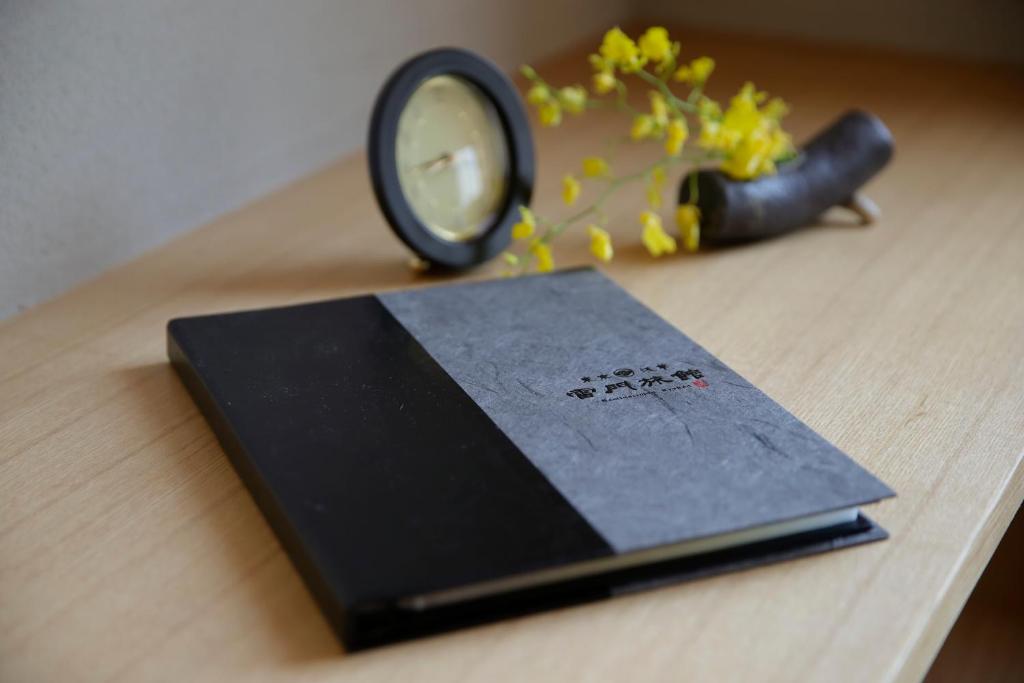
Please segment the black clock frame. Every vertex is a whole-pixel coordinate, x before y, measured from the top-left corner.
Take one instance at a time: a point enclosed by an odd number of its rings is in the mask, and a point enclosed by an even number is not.
[[[469,51],[453,48],[440,48],[419,55],[399,66],[380,90],[372,113],[367,146],[370,175],[377,202],[396,235],[412,250],[429,263],[455,269],[468,268],[491,259],[507,247],[511,240],[511,229],[518,217],[518,206],[528,206],[532,194],[535,170],[532,138],[526,114],[514,85],[493,63]],[[467,240],[453,241],[439,237],[419,220],[402,191],[397,168],[396,145],[399,118],[412,94],[426,79],[442,75],[458,77],[477,87],[493,104],[503,127],[509,154],[509,173],[507,190],[501,206],[491,224],[480,234]]]

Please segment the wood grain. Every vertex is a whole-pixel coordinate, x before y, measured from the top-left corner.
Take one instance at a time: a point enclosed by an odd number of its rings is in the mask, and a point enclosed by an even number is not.
[[[868,230],[829,216],[824,225],[769,243],[652,261],[641,251],[636,219],[643,189],[624,193],[610,205],[609,222],[619,253],[606,272],[889,483],[900,496],[870,511],[893,535],[885,543],[468,630],[351,656],[342,653],[292,567],[164,358],[164,324],[174,316],[287,303],[437,282],[408,271],[405,251],[387,230],[371,197],[362,154],[354,156],[0,325],[0,679],[13,681],[442,680],[916,680],[923,675],[1024,495],[1024,78],[1020,71],[795,43],[690,32],[685,49],[716,56],[721,97],[748,78],[792,101],[791,127],[800,140],[853,105],[872,110],[891,126],[897,145],[896,160],[868,189],[886,215]],[[538,133],[539,210],[557,213],[557,179],[623,123],[596,113]],[[583,49],[541,67],[558,81],[584,80]],[[561,266],[587,262],[586,239],[568,235],[557,255]],[[642,152],[632,150],[616,161],[624,168],[641,164]],[[498,265],[462,277],[492,277]]]

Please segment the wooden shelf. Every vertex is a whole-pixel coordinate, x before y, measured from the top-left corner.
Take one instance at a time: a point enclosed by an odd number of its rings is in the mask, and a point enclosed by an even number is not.
[[[1021,648],[1024,638],[1024,593],[1020,588],[1020,578],[1024,573],[1024,508],[1021,508],[1005,534],[928,673],[924,683],[959,683],[963,681],[984,681],[988,683],[1014,683],[1020,680],[1024,664],[1024,652]]]
[[[685,50],[716,56],[721,97],[749,78],[793,103],[790,126],[800,140],[854,105],[875,112],[892,127],[897,158],[868,189],[885,213],[881,224],[866,229],[834,222],[783,239],[741,248],[650,260],[638,241],[641,189],[614,199],[607,221],[619,253],[606,272],[889,483],[900,495],[870,511],[893,535],[884,543],[496,624],[350,656],[344,656],[308,594],[165,359],[164,324],[173,316],[280,304],[437,282],[406,269],[407,254],[386,229],[372,198],[360,153],[0,325],[0,678],[7,680],[567,680],[915,680],[923,676],[1024,495],[1024,82],[1020,71],[891,54],[689,32]],[[558,212],[558,178],[625,123],[610,114],[596,113],[537,134],[540,211]],[[539,67],[556,81],[585,81],[583,49]],[[559,266],[587,263],[586,238],[569,235],[558,252]],[[641,163],[642,152],[631,148],[616,162],[627,168]],[[463,277],[492,277],[497,264]]]

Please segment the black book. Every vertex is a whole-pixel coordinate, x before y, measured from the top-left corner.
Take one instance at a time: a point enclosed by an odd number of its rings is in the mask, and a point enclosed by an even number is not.
[[[887,534],[859,511],[860,506],[893,495],[890,489],[720,361],[596,271],[585,269],[546,275],[363,296],[280,308],[178,319],[168,325],[169,357],[343,642],[354,649],[468,624],[882,539]]]

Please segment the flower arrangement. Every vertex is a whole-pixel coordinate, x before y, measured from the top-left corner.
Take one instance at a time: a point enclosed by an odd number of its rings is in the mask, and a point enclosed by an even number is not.
[[[628,184],[646,182],[647,207],[639,216],[641,242],[653,257],[677,252],[677,238],[665,230],[660,213],[667,170],[688,165],[689,202],[675,207],[674,218],[683,249],[696,252],[700,243],[700,211],[697,205],[697,166],[717,161],[720,170],[736,180],[748,180],[775,172],[777,163],[795,155],[790,135],[780,125],[787,111],[786,103],[746,83],[724,108],[703,93],[716,63],[707,55],[680,62],[681,43],[672,40],[664,27],[650,27],[635,41],[617,26],[606,33],[597,54],[589,55],[594,72],[590,93],[580,84],[555,88],[529,66],[522,66],[522,74],[531,82],[526,101],[535,106],[542,126],[560,126],[565,114],[576,116],[594,108],[611,107],[630,117],[628,139],[639,144],[658,143],[661,155],[645,167],[617,175],[611,157],[594,156],[583,159],[578,174],[568,173],[562,179],[562,199],[567,206],[575,207],[584,181],[601,187],[593,202],[565,218],[553,219],[537,215],[525,206],[520,207],[520,220],[513,228],[514,247],[502,255],[512,274],[535,269],[544,273],[554,268],[553,242],[568,229],[585,223],[593,256],[604,263],[611,260],[615,251],[602,208],[611,195]],[[627,79],[648,86],[649,109],[639,110],[628,99]],[[689,135],[692,128],[699,130],[696,136]]]

